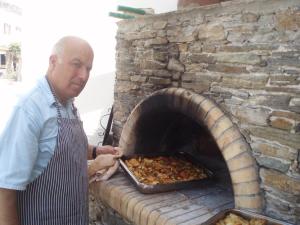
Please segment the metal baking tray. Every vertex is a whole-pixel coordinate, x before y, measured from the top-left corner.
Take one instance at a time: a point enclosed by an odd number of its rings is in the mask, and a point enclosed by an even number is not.
[[[245,219],[249,220],[253,218],[262,219],[266,220],[267,221],[267,225],[292,225],[292,224],[274,219],[266,216],[251,212],[245,210],[231,209],[227,209],[218,213],[214,216],[202,224],[203,225],[215,225],[219,220],[223,219],[230,213],[243,217]]]
[[[147,154],[134,154],[130,156],[124,156],[120,159],[119,159],[121,167],[130,180],[131,180],[138,190],[142,193],[148,194],[149,193],[156,193],[177,190],[187,188],[191,188],[199,186],[200,184],[202,185],[209,182],[213,179],[213,172],[206,168],[188,154],[181,152],[180,153],[170,154],[165,153]],[[168,184],[158,184],[152,185],[141,183],[129,169],[125,163],[125,160],[130,158],[137,157],[138,156],[148,157],[165,156],[174,156],[182,158],[189,161],[195,165],[200,167],[203,168],[206,173],[208,177],[203,179],[179,182]]]

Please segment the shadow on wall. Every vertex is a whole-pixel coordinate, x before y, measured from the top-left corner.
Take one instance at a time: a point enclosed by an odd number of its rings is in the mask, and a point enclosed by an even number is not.
[[[76,105],[78,108],[81,114],[94,111],[97,110],[107,108],[112,106],[113,102],[114,86],[115,74],[116,73],[113,72],[109,73],[93,76],[90,77],[86,85],[86,86],[82,92],[76,99]]]

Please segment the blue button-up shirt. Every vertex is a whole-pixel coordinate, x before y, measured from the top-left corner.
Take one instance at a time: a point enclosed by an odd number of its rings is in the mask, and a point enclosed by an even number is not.
[[[11,116],[0,136],[0,187],[9,189],[24,190],[28,184],[40,175],[47,165],[54,153],[58,131],[57,112],[55,105],[55,101],[47,81],[44,77],[38,81],[36,86],[17,103]],[[72,111],[72,99],[67,103],[66,107],[60,105],[60,110],[63,118],[73,118],[75,117]]]

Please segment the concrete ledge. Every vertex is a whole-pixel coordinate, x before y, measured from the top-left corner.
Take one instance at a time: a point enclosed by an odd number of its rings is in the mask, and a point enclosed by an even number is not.
[[[102,208],[117,215],[118,221],[123,218],[123,222],[118,224],[124,224],[147,225],[154,224],[158,225],[163,224],[191,224],[197,221],[198,223],[203,222],[225,208],[234,208],[233,202],[234,202],[233,196],[226,185],[216,182],[214,182],[191,189],[152,194],[143,194],[137,191],[133,185],[122,172],[118,172],[108,181],[92,183],[90,186],[90,190],[98,204],[102,205]]]

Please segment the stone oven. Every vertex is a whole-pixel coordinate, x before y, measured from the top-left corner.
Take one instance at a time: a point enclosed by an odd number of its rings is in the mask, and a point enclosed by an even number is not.
[[[200,224],[220,210],[233,207],[258,212],[265,215],[295,224],[300,224],[300,46],[300,0],[234,0],[208,6],[185,9],[163,14],[142,17],[132,20],[118,22],[116,57],[116,75],[114,105],[113,132],[114,144],[122,146],[126,154],[157,151],[183,151],[188,152],[217,174],[218,180],[213,186],[198,188],[187,191],[148,195],[139,194],[122,173],[118,173],[115,177],[106,182],[92,184],[91,189],[99,205],[103,221],[109,221],[113,224]],[[181,202],[189,202],[181,207]]]

